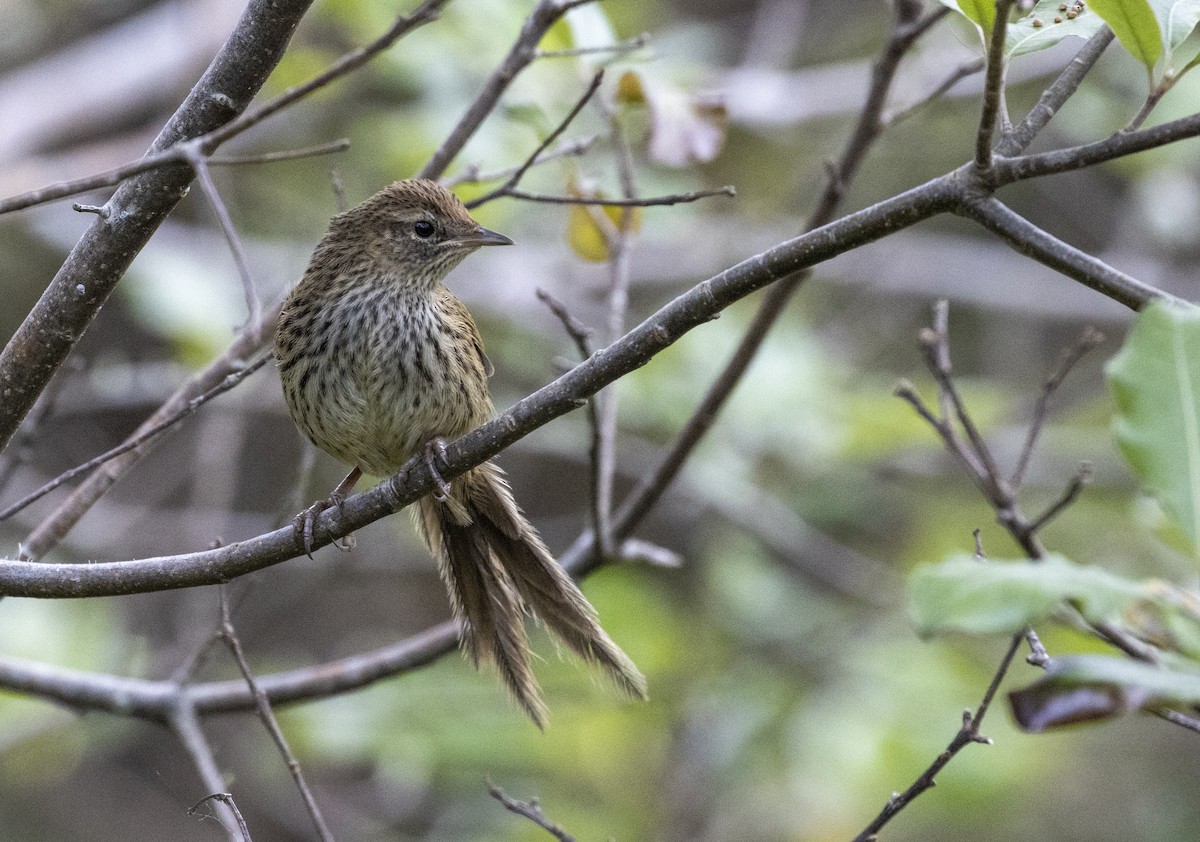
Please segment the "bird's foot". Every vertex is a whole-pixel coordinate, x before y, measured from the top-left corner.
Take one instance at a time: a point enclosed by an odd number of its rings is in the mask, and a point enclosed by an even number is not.
[[[337,507],[340,516],[343,510],[344,495],[335,490],[329,497],[317,501],[300,513],[293,520],[293,529],[303,542],[305,553],[309,558],[313,558],[312,554],[315,523],[320,514],[330,508]],[[348,551],[353,544],[348,542],[344,544],[335,539],[334,545],[341,549]]]
[[[451,492],[451,486],[442,477],[435,464],[435,458],[441,458],[445,463],[446,455],[446,444],[443,438],[437,437],[426,444],[424,456],[426,465],[438,489],[433,496],[439,502],[445,502],[449,499]]]

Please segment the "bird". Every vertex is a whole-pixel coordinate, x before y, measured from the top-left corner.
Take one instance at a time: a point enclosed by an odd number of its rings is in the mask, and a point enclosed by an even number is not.
[[[447,275],[478,248],[514,244],[510,238],[477,224],[459,197],[433,180],[411,179],[394,182],[357,206],[336,215],[312,255],[304,275],[286,297],[274,336],[274,350],[286,404],[298,428],[320,449],[353,468],[330,496],[296,517],[306,550],[311,552],[313,517],[323,509],[341,502],[362,475],[390,476],[413,456],[422,455],[438,489],[411,506],[417,530],[436,561],[460,629],[460,646],[477,667],[490,661],[515,700],[540,729],[547,723],[547,709],[532,669],[525,620],[531,614],[572,652],[603,671],[629,698],[647,699],[646,679],[600,625],[595,609],[558,563],[514,499],[503,470],[491,460],[446,483],[436,469],[435,455],[444,455],[445,443],[484,423],[495,413],[486,381],[493,371],[477,327],[465,305],[443,285]]]

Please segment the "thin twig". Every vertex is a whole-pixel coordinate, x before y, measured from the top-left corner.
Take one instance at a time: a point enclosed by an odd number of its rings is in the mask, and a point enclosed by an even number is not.
[[[484,82],[479,94],[431,158],[417,174],[421,178],[438,179],[496,105],[513,80],[531,63],[537,58],[537,45],[553,25],[570,9],[596,0],[540,0],[526,19],[518,36],[505,57]]]
[[[607,534],[609,513],[601,504],[602,496],[600,492],[601,458],[600,423],[596,395],[588,400],[586,409],[590,433],[589,456],[589,472],[591,492],[588,498],[593,531],[598,535]],[[547,291],[539,288],[536,295],[561,322],[574,343],[581,359],[585,360],[593,354],[590,339],[591,330],[576,319],[562,303]],[[601,542],[596,542],[597,552],[603,552]]]
[[[246,329],[254,329],[261,321],[262,306],[258,298],[257,288],[250,271],[244,248],[234,226],[229,213],[211,177],[205,156],[196,153],[189,155],[188,159],[194,171],[197,182],[212,206],[233,256],[243,288],[247,309]]]
[[[1029,525],[1030,531],[1037,532],[1076,500],[1091,478],[1091,466],[1087,463],[1083,463],[1061,496],[1040,515],[1034,518]]]
[[[468,207],[473,208],[504,195],[509,195],[511,190],[519,183],[529,169],[536,164],[550,146],[561,136],[600,87],[604,77],[603,69],[596,72],[584,92],[564,118],[546,137],[526,159],[523,163],[513,171],[504,184],[469,203]]]
[[[975,145],[975,165],[980,170],[986,171],[991,168],[993,139],[1003,100],[1006,67],[1005,54],[1005,42],[1009,12],[1015,0],[995,0],[995,17],[988,43],[986,77],[982,110]]]
[[[917,797],[935,785],[937,774],[964,748],[973,743],[989,745],[993,742],[980,734],[980,726],[1009,668],[1024,637],[1024,632],[1014,635],[976,711],[972,714],[970,710],[964,711],[962,725],[947,747],[921,775],[904,792],[893,795],[875,819],[855,838],[855,842],[867,842],[876,839],[878,832],[893,818]]]
[[[928,407],[912,385],[905,381],[894,389],[893,394],[910,404],[920,417],[932,426],[941,438],[949,451],[962,460],[973,477],[985,476],[985,469],[975,453],[959,438],[952,425],[944,415],[940,416]]]
[[[536,799],[525,802],[516,800],[507,795],[504,791],[488,781],[487,787],[490,795],[500,803],[510,812],[527,819],[554,837],[561,842],[575,842],[575,839],[559,826],[547,818],[542,811]]]
[[[721,188],[688,192],[638,199],[609,199],[538,194],[510,188],[505,194],[509,197],[520,200],[543,203],[598,206],[635,207],[666,206],[692,202],[702,199],[717,196],[736,197],[736,188],[732,185],[726,185]]]
[[[1009,481],[1010,486],[1015,490],[1021,487],[1036,443],[1048,414],[1049,400],[1075,365],[1091,350],[1103,342],[1105,336],[1093,327],[1089,326],[1084,329],[1078,340],[1065,350],[1057,366],[1045,382],[1035,404],[1031,423],[1015,469]]]
[[[652,38],[648,32],[624,41],[608,45],[588,47],[571,48],[556,50],[537,50],[537,58],[566,58],[608,53],[617,56],[633,52],[646,46]]]
[[[290,150],[283,150],[256,154],[215,156],[208,157],[208,164],[212,166],[227,166],[250,165],[288,161],[336,153],[349,149],[350,141],[347,137],[328,142]]]
[[[451,188],[465,183],[480,183],[506,179],[525,164],[484,172],[478,164],[471,164],[456,176],[441,180],[444,185]],[[590,135],[567,140],[557,147],[538,156],[533,163],[534,167],[559,159],[584,155],[596,142],[598,135]],[[468,205],[473,208],[479,205],[478,201],[474,200]]]
[[[967,437],[972,449],[983,467],[989,482],[997,487],[1003,484],[1000,472],[987,444],[969,412],[952,376],[949,351],[948,322],[948,301],[943,299],[935,305],[935,329],[933,334],[936,339],[936,346],[933,350],[933,358],[936,362],[930,368],[939,384],[939,393],[945,395],[946,403],[953,407],[954,413]],[[943,411],[943,417],[948,423],[949,419]]]
[[[202,405],[237,386],[241,381],[255,372],[271,359],[271,355],[265,355],[239,371],[230,374],[215,386],[191,399],[183,406],[160,421],[138,432],[123,443],[65,472],[15,503],[0,511],[0,521],[7,519],[65,483],[119,456],[143,445],[168,428],[174,425],[196,411]]]
[[[928,94],[919,100],[898,111],[884,116],[881,121],[888,127],[893,126],[907,119],[921,109],[942,97],[962,80],[983,70],[985,66],[985,59],[979,58],[961,64],[956,68],[938,85]]]
[[[536,292],[537,296],[560,321],[563,325],[565,330],[574,343],[581,359],[587,359],[592,353],[590,338],[592,330],[577,319],[562,302],[546,290],[539,288]]]
[[[208,801],[215,801],[229,810],[235,819],[241,835],[242,842],[252,842],[248,827],[232,795],[226,792],[214,792],[192,805],[187,811],[188,815],[196,815],[200,807]]]
[[[595,548],[597,564],[612,555],[614,544],[611,525],[616,471],[619,404],[619,393],[614,383],[597,394],[593,400],[598,401],[595,432],[596,472],[593,490],[596,534]],[[613,343],[624,333],[629,299],[634,213],[627,210],[621,212],[616,226],[604,226],[608,250],[609,284],[607,300],[607,341]],[[633,202],[637,198],[632,155],[624,136],[623,126],[615,108],[601,102],[600,109],[607,118],[623,199]],[[607,215],[601,215],[607,223]]]
[[[230,616],[226,586],[222,585],[219,590],[219,625],[221,637],[228,647],[254,699],[258,715],[283,758],[316,828],[322,842],[333,842],[333,837],[306,781],[299,763],[292,752],[273,712],[268,698],[257,683],[246,658]]]
[[[166,721],[179,740],[199,775],[204,789],[211,793],[223,793],[227,784],[218,766],[210,744],[200,724],[195,707],[179,685],[175,685],[174,691],[167,700],[168,710]],[[217,818],[232,842],[248,842],[249,834],[244,821],[230,800],[217,799],[219,803],[216,809]],[[189,815],[194,815],[193,811],[212,796],[207,796],[189,810]],[[242,833],[235,831],[235,825]]]

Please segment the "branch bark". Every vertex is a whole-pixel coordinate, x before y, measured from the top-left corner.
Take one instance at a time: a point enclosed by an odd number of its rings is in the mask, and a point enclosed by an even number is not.
[[[44,388],[91,323],[135,257],[186,192],[194,174],[187,164],[174,164],[131,177],[122,184],[74,248],[34,308],[0,355],[0,451],[4,448]],[[219,128],[244,111],[276,65],[312,0],[252,0],[219,54],[150,147],[150,154]]]
[[[606,348],[597,351],[585,362],[447,447],[443,477],[449,480],[485,461],[535,429],[576,408],[599,389],[639,367],[695,327],[718,316],[722,309],[767,284],[950,209],[957,197],[953,179],[942,177],[758,254],[693,287]],[[87,564],[39,564],[10,560],[0,560],[0,595],[54,598],[126,594],[219,583],[300,555],[305,549],[292,528],[286,527],[250,540],[203,552],[138,560]],[[387,481],[346,501],[344,507],[326,512],[316,521],[313,546],[318,547],[395,511],[433,491],[433,478],[418,457]]]

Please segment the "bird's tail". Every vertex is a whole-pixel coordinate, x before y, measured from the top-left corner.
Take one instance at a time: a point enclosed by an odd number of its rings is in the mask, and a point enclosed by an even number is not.
[[[492,661],[515,698],[539,727],[544,726],[546,713],[538,685],[530,667],[524,613],[530,613],[540,620],[561,642],[586,661],[602,668],[619,688],[633,698],[646,699],[646,684],[643,675],[599,625],[595,610],[568,575],[558,565],[515,502],[501,468],[487,462],[454,481],[450,497],[443,503],[426,496],[416,506],[416,520],[450,592],[454,612],[462,628],[462,646],[478,667],[480,659]]]

